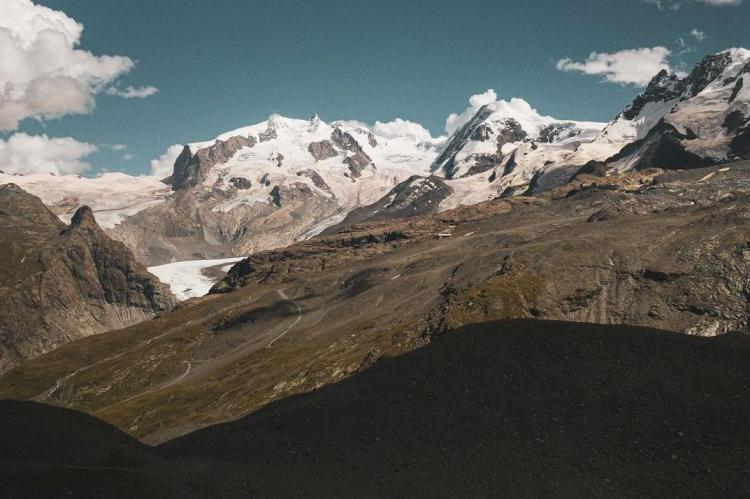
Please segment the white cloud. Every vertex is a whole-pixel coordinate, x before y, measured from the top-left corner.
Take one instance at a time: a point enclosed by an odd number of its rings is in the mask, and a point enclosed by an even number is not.
[[[695,28],[691,30],[690,35],[690,36],[694,37],[697,41],[702,41],[706,39],[706,37],[705,32],[699,30]]]
[[[21,120],[31,117],[42,120],[60,117],[69,114],[89,113],[95,105],[95,95],[118,77],[132,69],[134,63],[129,57],[104,55],[98,56],[78,48],[83,26],[62,12],[35,4],[30,0],[2,0],[2,14],[0,18],[0,130],[14,130]]]
[[[409,137],[415,140],[430,141],[433,139],[429,131],[420,124],[399,118],[396,118],[395,120],[385,123],[377,121],[372,128],[373,133],[382,137],[389,139],[400,137]]]
[[[127,149],[127,145],[123,144],[114,144],[109,147],[114,151],[123,151]]]
[[[70,137],[60,138],[50,138],[46,135],[34,136],[23,133],[12,134],[7,140],[0,139],[0,170],[10,174],[52,173],[59,175],[81,173],[91,166],[83,159],[96,151],[97,147],[91,144],[80,142]]]
[[[134,158],[133,154],[129,153],[127,153],[122,156],[122,159],[126,161],[130,161],[134,159]]]
[[[469,100],[470,105],[475,108],[479,108],[483,106],[497,101],[497,97],[496,93],[493,89],[489,89],[484,92],[485,93],[473,95]]]
[[[738,6],[742,4],[744,0],[643,0],[647,3],[655,5],[661,10],[668,10],[677,11],[684,5],[688,3],[696,3],[714,7],[731,6]]]
[[[356,127],[368,130],[370,129],[369,125],[363,122],[356,120],[338,120],[330,124],[333,125],[340,125],[346,127],[354,128]]]
[[[121,97],[126,99],[137,98],[144,98],[155,94],[159,91],[157,87],[149,86],[136,88],[132,86],[128,86],[124,91],[116,87],[111,87],[107,89],[107,94]]]
[[[447,133],[450,135],[470,120],[483,106],[487,106],[493,113],[497,113],[500,116],[511,117],[519,122],[527,131],[545,120],[551,120],[550,117],[541,116],[538,111],[522,98],[511,98],[509,101],[505,100],[497,100],[496,92],[492,89],[489,89],[483,93],[471,96],[469,100],[469,106],[462,113],[458,114],[454,113],[448,116],[445,127]]]
[[[604,81],[625,85],[629,84],[641,86],[648,84],[652,77],[662,70],[673,71],[668,62],[671,51],[664,47],[654,47],[624,50],[613,53],[602,53],[592,52],[584,62],[578,62],[568,58],[559,60],[556,65],[557,69],[566,72],[579,72],[590,75],[601,75]]]
[[[701,3],[708,5],[715,6],[736,6],[741,4],[744,0],[694,0]]]
[[[482,106],[496,102],[497,98],[496,92],[492,89],[489,89],[480,94],[476,94],[470,97],[469,102],[470,106],[463,112],[459,114],[451,113],[446,120],[445,130],[449,135],[471,119]]]
[[[172,174],[175,161],[182,151],[185,146],[178,144],[176,144],[169,147],[166,152],[157,159],[151,160],[150,165],[151,174],[157,176],[167,176]]]

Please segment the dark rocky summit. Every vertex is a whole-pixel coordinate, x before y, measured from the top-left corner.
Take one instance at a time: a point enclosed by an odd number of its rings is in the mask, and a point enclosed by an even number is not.
[[[107,237],[97,224],[90,209],[84,205],[75,213],[69,226],[65,226],[38,199],[11,183],[0,187],[0,231],[10,236],[3,237],[1,248],[3,256],[0,266],[0,371],[6,370],[23,360],[36,357],[73,339],[126,326],[147,319],[172,307],[175,301],[169,289],[137,262],[126,246]]]
[[[453,134],[451,139],[444,149],[434,162],[433,170],[441,170],[447,179],[451,179],[455,173],[455,157],[466,145],[471,140],[475,140],[471,137],[476,136],[480,137],[489,134],[489,130],[484,129],[477,131],[480,127],[487,127],[483,124],[493,112],[488,106],[482,106],[472,118],[458,130]]]
[[[669,74],[667,70],[663,70],[654,76],[643,93],[636,97],[632,104],[620,115],[626,119],[631,120],[638,116],[647,103],[664,102],[676,99],[685,100],[696,96],[702,91],[722,73],[732,61],[730,54],[726,52],[709,55],[700,61],[687,77],[681,78],[674,74]]]
[[[245,137],[241,136],[234,136],[224,141],[218,140],[211,146],[200,149],[193,154],[189,146],[185,146],[175,162],[171,182],[173,190],[189,189],[202,183],[212,168],[228,161],[236,152],[245,147],[253,147],[256,143],[256,139],[252,136]]]

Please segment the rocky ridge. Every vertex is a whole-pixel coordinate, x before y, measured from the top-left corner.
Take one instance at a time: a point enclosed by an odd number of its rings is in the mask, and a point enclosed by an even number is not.
[[[124,244],[111,240],[96,223],[92,212],[86,205],[76,211],[69,226],[65,226],[35,197],[13,184],[0,185],[0,232],[13,235],[3,239],[2,251],[5,256],[0,269],[0,371],[5,371],[21,362],[38,356],[74,339],[130,325],[150,318],[171,308],[176,302],[168,288],[136,262],[131,252]]]

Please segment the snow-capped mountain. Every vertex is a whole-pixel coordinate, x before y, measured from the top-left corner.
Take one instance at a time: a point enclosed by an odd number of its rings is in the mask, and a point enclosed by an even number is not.
[[[750,50],[732,49],[708,56],[684,79],[662,72],[655,76],[644,92],[609,124],[563,120],[542,115],[522,99],[496,100],[494,94],[455,118],[455,131],[447,138],[435,138],[416,124],[372,127],[354,121],[323,122],[317,115],[308,120],[271,116],[267,121],[219,135],[212,140],[185,144],[168,178],[106,174],[94,179],[43,174],[24,176],[0,174],[0,183],[14,182],[39,197],[65,221],[84,203],[91,206],[109,235],[128,244],[143,264],[156,265],[174,261],[230,257],[283,246],[312,236],[340,223],[435,212],[504,196],[537,192],[566,183],[584,167],[619,171],[651,167],[686,168],[750,157],[750,80]]]
[[[449,178],[456,193],[440,206],[446,209],[457,202],[478,201],[484,196],[532,193],[564,184],[584,166],[593,161],[606,164],[608,169],[622,171],[655,167],[680,169],[707,165],[730,160],[750,158],[750,50],[730,49],[706,57],[684,78],[662,71],[654,77],[644,92],[609,124],[563,121],[541,116],[521,99],[491,103],[480,108],[473,117],[453,134],[433,165],[432,170]]]
[[[520,156],[511,161],[515,151],[523,144],[533,145],[533,150],[543,149],[541,155],[552,152],[557,149],[569,149],[581,143],[593,140],[604,127],[604,123],[565,121],[541,115],[524,100],[515,98],[510,101],[498,101],[482,106],[473,117],[452,135],[447,145],[433,165],[432,169],[450,179],[465,177],[490,170],[502,165],[509,165],[523,160]]]
[[[268,121],[222,134],[213,141],[188,144],[176,161],[170,182],[175,191],[200,185],[211,186],[225,191],[233,189],[239,191],[233,198],[232,206],[238,203],[251,202],[260,196],[273,197],[274,188],[294,184],[304,184],[313,191],[328,198],[335,198],[345,209],[375,199],[394,185],[415,172],[424,172],[434,159],[441,143],[439,139],[421,140],[411,136],[389,137],[378,136],[363,124],[352,122],[325,123],[317,115],[308,120],[290,119],[273,114]]]
[[[608,161],[609,166],[619,170],[640,169],[649,167],[690,168],[735,159],[746,159],[750,157],[750,137],[748,126],[750,119],[750,51],[743,49],[730,49],[704,58],[687,77],[681,79],[664,71],[654,77],[645,91],[603,131],[597,142],[628,143],[626,147]]]
[[[240,255],[287,245],[296,240],[310,237],[339,222],[353,209],[376,202],[398,184],[415,174],[426,175],[439,150],[442,140],[415,134],[376,133],[377,129],[355,122],[324,123],[317,115],[308,120],[292,119],[274,115],[264,122],[225,133],[210,141],[186,144],[175,162],[172,175],[166,180],[173,192],[165,202],[146,209],[125,220],[112,230],[115,236],[136,248],[141,259],[151,265],[177,260]]]

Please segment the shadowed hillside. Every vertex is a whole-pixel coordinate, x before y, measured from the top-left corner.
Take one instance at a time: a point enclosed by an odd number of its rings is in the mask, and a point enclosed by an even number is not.
[[[534,321],[510,321],[467,326],[438,339],[426,347],[396,358],[378,362],[362,373],[312,393],[284,399],[238,421],[203,429],[150,450],[85,416],[30,403],[2,402],[3,415],[7,414],[0,443],[8,452],[2,466],[3,494],[48,493],[63,481],[75,496],[129,496],[135,491],[154,491],[167,496],[198,497],[348,497],[569,496],[738,496],[750,493],[750,481],[743,463],[750,448],[750,391],[750,337],[732,334],[716,338],[697,338],[642,328]],[[65,448],[78,438],[73,459]],[[99,448],[112,448],[117,458],[100,453]],[[97,469],[70,468],[80,463]]]

